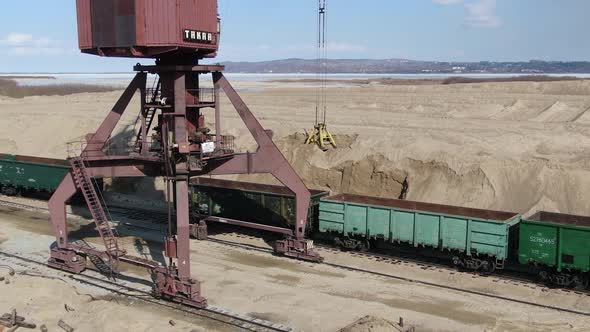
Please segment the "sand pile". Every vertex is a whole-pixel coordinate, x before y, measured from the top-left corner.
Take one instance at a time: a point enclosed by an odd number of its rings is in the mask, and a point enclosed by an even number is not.
[[[18,315],[25,317],[27,321],[36,324],[38,329],[40,325],[46,325],[49,331],[63,331],[57,324],[60,318],[78,331],[189,331],[196,326],[178,318],[178,325],[173,328],[167,322],[172,318],[176,318],[178,314],[147,305],[140,301],[111,295],[96,289],[92,289],[73,282],[66,276],[55,277],[51,275],[46,275],[33,271],[26,271],[27,275],[17,275],[9,278],[10,284],[0,283],[0,315],[9,312],[13,308],[17,310]],[[0,270],[1,275],[6,270]]]
[[[542,209],[570,213],[590,215],[590,117],[590,81],[570,81],[566,82],[527,82],[442,85],[342,85],[328,88],[328,124],[332,133],[337,135],[338,149],[324,153],[315,147],[303,145],[303,131],[313,126],[315,103],[315,89],[309,85],[265,82],[242,82],[236,85],[244,100],[265,127],[274,130],[274,140],[304,179],[308,186],[331,191],[399,198],[407,181],[408,187],[407,198],[421,201],[526,212]],[[0,103],[0,126],[5,129],[0,133],[0,152],[62,158],[66,156],[65,143],[95,130],[121,93],[111,92],[60,97],[30,97],[22,99],[7,99]],[[254,150],[254,142],[229,102],[224,97],[222,107],[223,133],[237,136],[236,143],[241,150]],[[130,194],[140,191],[144,197],[159,200],[163,194],[161,181],[143,180],[139,182],[125,180],[111,184],[113,189]],[[132,137],[138,106],[135,97],[129,113],[125,114],[113,138],[121,144]],[[268,176],[232,176],[232,178],[270,182]]]
[[[347,193],[395,198],[400,198],[405,189],[406,199],[446,204],[513,211],[527,214],[540,210],[546,210],[585,214],[590,213],[585,193],[590,186],[590,171],[585,158],[566,164],[544,158],[536,158],[528,160],[497,160],[488,156],[460,156],[442,153],[411,156],[417,150],[408,150],[391,153],[384,149],[371,147],[361,135],[353,137],[335,137],[340,144],[339,149],[323,152],[313,146],[302,145],[304,135],[296,134],[278,140],[277,144],[309,187],[321,189],[336,193]],[[272,177],[265,175],[245,175],[230,178],[257,182],[276,183]],[[549,155],[562,152],[547,142],[536,147],[539,155]]]
[[[535,117],[531,121],[544,122],[562,122],[571,121],[579,115],[581,111],[578,107],[572,107],[565,103],[558,101],[548,107]]]
[[[369,315],[367,315],[359,319],[353,323],[339,330],[339,332],[402,332],[407,332],[414,331],[414,329],[410,327],[404,327],[385,319]]]

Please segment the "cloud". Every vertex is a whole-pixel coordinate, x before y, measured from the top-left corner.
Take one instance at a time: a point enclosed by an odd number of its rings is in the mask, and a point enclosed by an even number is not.
[[[465,4],[468,14],[465,20],[466,25],[474,27],[497,27],[501,26],[503,22],[496,14],[496,0],[480,0],[474,3],[469,3]]]
[[[439,5],[454,5],[463,4],[467,12],[467,16],[465,17],[464,24],[471,27],[498,27],[503,24],[502,20],[496,15],[496,0],[473,0],[469,2],[465,0],[432,0],[433,3]]]
[[[8,45],[21,45],[33,41],[33,37],[31,34],[17,33],[11,33],[7,35],[5,39],[1,40],[0,39],[0,43],[2,43]]]
[[[69,52],[70,50],[63,47],[61,42],[53,40],[47,37],[35,37],[34,35],[26,33],[13,32],[0,39],[0,53],[6,55],[30,56],[41,55],[60,55]]]

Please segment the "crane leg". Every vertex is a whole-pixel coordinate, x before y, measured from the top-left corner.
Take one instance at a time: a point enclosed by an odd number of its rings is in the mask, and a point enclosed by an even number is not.
[[[320,262],[324,259],[314,251],[312,242],[305,239],[305,234],[311,195],[304,183],[274,143],[268,131],[265,130],[227,80],[222,73],[214,73],[214,80],[216,88],[222,88],[259,146],[254,154],[248,153],[234,156],[232,159],[213,170],[210,174],[214,175],[229,174],[239,174],[270,173],[278,180],[295,194],[296,204],[296,218],[294,236],[276,242],[274,246],[275,252],[279,254],[304,260]]]

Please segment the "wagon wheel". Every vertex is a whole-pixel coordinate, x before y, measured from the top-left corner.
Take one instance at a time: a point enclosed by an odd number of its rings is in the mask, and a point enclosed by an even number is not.
[[[572,283],[574,287],[574,289],[579,290],[583,290],[587,289],[589,285],[589,281],[587,277],[583,275],[577,275],[573,277],[573,281]]]
[[[549,280],[549,275],[547,271],[543,270],[541,270],[540,272],[539,270],[538,276],[541,281],[546,282]]]
[[[339,248],[342,251],[346,251],[346,248],[343,242],[339,237],[335,237],[333,240],[335,246]]]
[[[1,193],[7,196],[17,196],[19,193],[19,191],[17,187],[11,186],[2,186],[1,191]]]
[[[456,256],[454,256],[452,260],[454,266],[458,272],[463,272],[464,270],[464,266],[462,262],[460,257]]]
[[[370,249],[370,244],[369,240],[364,240],[366,241],[359,241],[359,243],[357,249],[361,252],[368,252]]]
[[[485,274],[492,274],[496,269],[496,263],[493,261],[489,260],[485,260],[482,264],[482,272]]]
[[[540,272],[539,270],[538,277],[539,281],[547,287],[550,288],[555,288],[556,284],[555,283],[551,278],[552,273],[546,270],[541,270]]]

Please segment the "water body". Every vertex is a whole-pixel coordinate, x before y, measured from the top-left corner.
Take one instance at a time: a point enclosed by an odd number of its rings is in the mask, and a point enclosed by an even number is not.
[[[56,79],[38,79],[24,78],[22,79],[14,78],[20,85],[43,85],[66,84],[93,84],[125,87],[131,81],[135,74],[132,72],[128,73],[46,73],[6,74],[0,74],[0,79],[3,76],[49,76]],[[520,76],[526,76],[531,74],[476,74],[453,73],[449,74],[329,74],[328,79],[364,79],[387,78],[410,79],[442,79],[450,77],[489,78],[496,78]],[[318,76],[315,74],[263,74],[241,73],[225,73],[226,77],[231,81],[240,82],[263,82],[272,80],[291,79],[312,79]],[[543,74],[547,76],[570,76],[582,78],[590,78],[590,74]],[[155,76],[149,74],[147,82],[151,82],[155,80]],[[211,81],[211,75],[203,75],[204,81]]]

